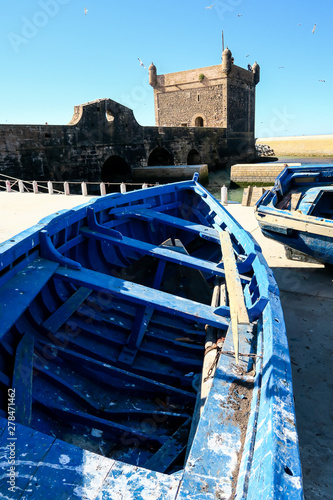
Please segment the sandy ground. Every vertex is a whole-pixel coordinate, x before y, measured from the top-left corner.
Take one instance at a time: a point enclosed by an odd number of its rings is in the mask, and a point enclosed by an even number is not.
[[[305,494],[306,500],[331,499],[333,488],[333,434],[332,430],[333,404],[332,362],[333,356],[332,330],[333,316],[333,272],[326,269],[323,265],[298,262],[287,260],[282,245],[263,237],[256,221],[252,207],[244,207],[239,204],[229,204],[227,208],[232,214],[253,236],[261,246],[265,257],[273,271],[279,286],[287,331],[292,365],[295,402]],[[10,238],[21,231],[33,225],[49,214],[87,202],[91,197],[38,194],[25,194],[0,192],[0,242]]]
[[[259,144],[266,144],[274,150],[276,156],[333,156],[333,135],[316,135],[312,136],[302,136],[257,138],[256,142]]]

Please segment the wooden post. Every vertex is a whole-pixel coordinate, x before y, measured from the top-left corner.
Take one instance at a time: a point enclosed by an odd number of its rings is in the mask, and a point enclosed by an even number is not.
[[[106,187],[104,182],[100,183],[100,192],[101,196],[105,196],[106,194]]]
[[[20,193],[24,193],[24,184],[22,180],[19,180],[18,183],[19,187],[19,191]]]
[[[52,195],[53,193],[53,185],[52,181],[48,181],[48,194]]]
[[[87,186],[86,182],[82,182],[81,184],[81,188],[82,194],[83,196],[87,196]]]
[[[11,185],[9,180],[6,180],[5,182],[6,186],[6,190],[7,192],[11,192]]]
[[[226,283],[229,300],[231,323],[233,337],[236,362],[238,364],[239,341],[238,336],[238,324],[250,324],[249,319],[245,303],[242,286],[238,272],[233,248],[229,232],[227,231],[219,232],[224,267]]]
[[[33,192],[34,194],[38,194],[38,186],[37,181],[33,181]]]
[[[64,194],[66,195],[70,195],[70,191],[69,184],[66,180],[64,183]]]

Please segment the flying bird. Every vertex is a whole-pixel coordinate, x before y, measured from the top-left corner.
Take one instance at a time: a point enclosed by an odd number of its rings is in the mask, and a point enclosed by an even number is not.
[[[140,66],[142,66],[145,70],[146,68],[146,67],[140,58],[138,56],[139,63],[140,61]]]
[[[319,80],[319,82],[325,82],[325,80]]]
[[[242,17],[243,15],[242,14],[238,14],[237,17]]]
[[[205,9],[213,9],[211,8],[215,5],[213,4],[211,4],[210,6],[205,7]]]
[[[246,57],[249,57],[250,54],[247,54]]]
[[[85,6],[84,9],[85,15],[87,15],[88,10]]]
[[[314,24],[314,26],[312,30],[312,34],[314,34],[316,29],[316,24]]]
[[[284,66],[280,66],[277,68],[281,69],[285,67]]]

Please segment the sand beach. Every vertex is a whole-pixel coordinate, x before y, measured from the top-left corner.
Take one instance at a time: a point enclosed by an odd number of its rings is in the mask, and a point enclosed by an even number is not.
[[[306,135],[300,136],[278,137],[268,137],[255,139],[257,144],[265,144],[274,150],[276,156],[307,156],[311,157],[324,156],[333,156],[333,134],[329,134],[327,135]]]

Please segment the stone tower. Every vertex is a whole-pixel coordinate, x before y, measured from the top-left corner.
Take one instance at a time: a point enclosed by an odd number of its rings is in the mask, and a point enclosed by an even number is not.
[[[161,75],[157,75],[156,68],[153,62],[149,68],[149,84],[154,88],[155,122],[157,126],[175,126],[192,127],[196,126],[211,127],[225,127],[229,133],[238,132],[254,134],[255,100],[255,87],[259,80],[260,67],[257,63],[245,69],[235,65],[231,50],[227,47],[222,54],[222,63],[218,65]]]

